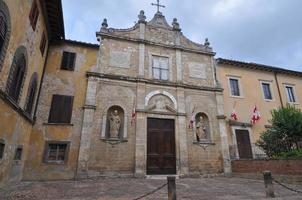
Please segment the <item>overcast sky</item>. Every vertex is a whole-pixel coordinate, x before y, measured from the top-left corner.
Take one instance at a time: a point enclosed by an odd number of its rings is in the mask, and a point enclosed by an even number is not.
[[[239,60],[247,62],[253,62],[282,67],[284,68],[302,71],[302,0],[160,0],[167,8],[161,9],[167,20],[171,24],[173,18],[177,18],[184,34],[190,39],[196,42],[203,43],[207,36],[218,57]],[[63,4],[66,38],[86,42],[97,43],[95,34],[100,28],[103,18],[107,18],[109,27],[118,28],[131,28],[136,20],[140,10],[144,10],[148,21],[152,19],[156,11],[156,7],[149,5],[157,0],[62,0]]]

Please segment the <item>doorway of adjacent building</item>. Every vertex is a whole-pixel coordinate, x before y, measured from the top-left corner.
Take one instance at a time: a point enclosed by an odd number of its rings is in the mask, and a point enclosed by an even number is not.
[[[176,163],[175,142],[175,125],[174,120],[168,119],[164,119],[148,118],[147,123],[147,175],[161,175],[176,174]]]
[[[253,157],[252,153],[252,149],[250,139],[249,132],[248,130],[240,129],[236,129],[235,131],[237,144],[239,157],[241,159],[252,159]]]

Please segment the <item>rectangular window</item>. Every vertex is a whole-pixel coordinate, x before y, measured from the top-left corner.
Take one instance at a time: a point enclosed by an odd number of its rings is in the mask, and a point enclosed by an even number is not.
[[[72,71],[74,70],[76,55],[76,53],[69,52],[65,52],[64,50],[61,64],[61,69]]]
[[[30,23],[34,31],[36,28],[36,26],[39,14],[38,4],[37,4],[36,0],[33,1],[33,2],[29,16]]]
[[[166,57],[153,56],[152,67],[153,74],[153,78],[161,80],[168,80],[169,78],[169,59]]]
[[[296,99],[294,91],[294,87],[292,86],[286,86],[286,88],[288,99],[289,102],[294,103],[296,102]]]
[[[239,80],[234,78],[230,78],[229,81],[230,81],[230,85],[231,95],[234,96],[240,96]]]
[[[272,100],[272,95],[270,87],[270,84],[268,83],[262,83],[262,87],[264,96],[264,99],[268,100]]]
[[[6,143],[2,140],[0,140],[0,160],[2,160],[4,156],[5,144]]]
[[[48,122],[51,123],[58,123],[69,124],[71,121],[72,112],[73,102],[73,96],[55,95],[53,95],[52,100],[49,116]]]
[[[15,155],[14,160],[21,160],[22,159],[22,155],[23,149],[22,147],[18,147],[15,152]]]
[[[46,36],[44,31],[42,34],[42,36],[40,44],[40,51],[43,57],[45,50],[46,44],[47,40],[46,42]]]
[[[69,145],[69,142],[47,142],[46,145],[44,159],[45,162],[50,163],[64,163],[67,161]]]

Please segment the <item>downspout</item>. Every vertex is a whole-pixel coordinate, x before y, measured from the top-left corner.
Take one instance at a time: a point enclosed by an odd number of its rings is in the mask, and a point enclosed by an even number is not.
[[[281,94],[279,83],[277,77],[277,73],[275,70],[274,75],[277,87],[279,98],[281,104],[281,108],[284,108],[284,106]]]
[[[45,56],[46,54],[46,57],[44,63],[42,74],[40,81],[40,84],[37,97],[35,108],[34,113],[33,120],[35,124],[36,119],[36,115],[39,102],[40,98],[40,95],[41,91],[44,78],[46,66],[48,59],[48,55],[50,46],[50,42],[49,40],[46,52]]]

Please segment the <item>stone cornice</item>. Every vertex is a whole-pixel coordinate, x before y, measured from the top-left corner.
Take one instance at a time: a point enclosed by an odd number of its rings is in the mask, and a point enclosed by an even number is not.
[[[150,114],[157,114],[164,115],[179,116],[187,116],[187,114],[185,113],[176,112],[176,113],[167,112],[151,111],[147,109],[136,109],[136,112],[138,112]]]
[[[198,90],[205,91],[219,92],[223,92],[223,88],[214,87],[202,86],[196,86],[188,84],[180,83],[176,82],[172,82],[156,80],[147,79],[143,78],[139,78],[124,76],[108,74],[104,74],[95,72],[87,72],[87,76],[90,77],[96,77],[100,79],[108,79],[115,80],[132,82],[139,83],[144,83],[148,84],[164,86],[171,87],[180,87],[188,89]]]
[[[143,39],[139,39],[127,37],[112,35],[108,33],[100,32],[98,32],[96,33],[97,37],[108,38],[119,40],[129,41],[133,42],[146,44],[156,46],[168,48],[172,49],[185,51],[187,52],[203,54],[213,56],[217,55],[215,54],[217,53],[210,51],[205,51],[194,49],[188,48],[178,45],[169,45],[160,43],[156,43],[148,40]]]

